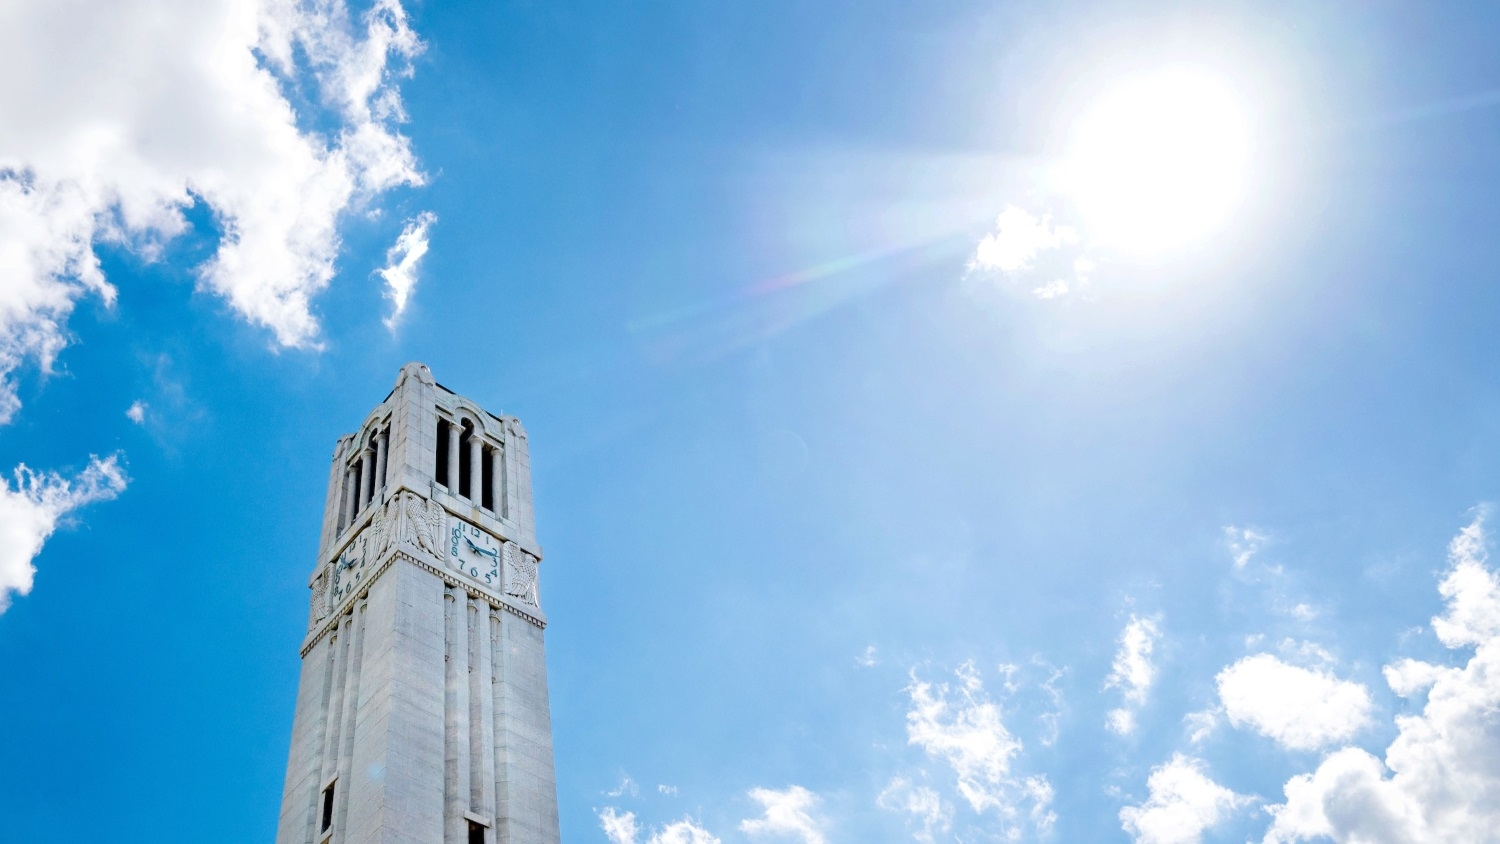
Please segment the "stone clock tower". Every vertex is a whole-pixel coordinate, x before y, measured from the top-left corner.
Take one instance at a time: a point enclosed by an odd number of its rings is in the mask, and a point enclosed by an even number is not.
[[[390,395],[372,410],[356,433],[342,437],[335,448],[312,591],[309,631],[301,647],[302,669],[276,844],[558,844],[559,836],[543,637],[546,619],[539,605],[538,566],[542,554],[535,537],[526,435],[517,418],[493,415],[435,382],[426,365],[403,366]]]

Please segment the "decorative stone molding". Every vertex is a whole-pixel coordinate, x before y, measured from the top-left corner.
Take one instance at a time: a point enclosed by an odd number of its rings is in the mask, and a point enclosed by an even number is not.
[[[436,384],[428,366],[417,362],[409,362],[402,367],[398,374],[393,392],[401,387],[408,378],[414,378],[422,383],[430,386]]]
[[[396,562],[402,560],[439,577],[446,586],[459,588],[472,597],[485,601],[491,608],[508,612],[541,629],[546,629],[547,622],[458,577],[446,570],[414,556],[405,549],[398,548],[379,563],[362,583],[362,588],[355,592],[351,592],[349,598],[338,602],[339,606],[331,608],[317,624],[301,646],[300,653],[304,658],[327,634],[338,629],[338,620],[352,610],[354,602],[366,600],[372,584]]]
[[[422,569],[438,576],[446,586],[460,589],[471,597],[485,601],[491,608],[508,612],[521,618],[541,629],[545,629],[546,622],[503,600],[497,601],[495,596],[468,582],[455,577],[449,572],[400,551],[392,559],[401,558]]]

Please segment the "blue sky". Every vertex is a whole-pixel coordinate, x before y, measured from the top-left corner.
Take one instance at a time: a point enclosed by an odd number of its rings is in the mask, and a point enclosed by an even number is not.
[[[442,384],[525,421],[531,438],[562,829],[570,843],[1483,840],[1499,825],[1500,585],[1488,560],[1487,503],[1500,495],[1499,287],[1500,79],[1496,11],[1483,5],[1003,3],[318,3],[314,2],[12,3],[0,16],[0,368],[4,373],[0,508],[0,812],[6,841],[73,841],[87,828],[121,841],[268,841],[274,836],[329,455],[412,359],[427,363]],[[1077,141],[1101,102],[1125,102],[1134,120]],[[1063,178],[1083,148],[1106,151],[1084,185]],[[1126,189],[1099,200],[1098,184],[1124,172]],[[1233,115],[1191,142],[1224,102]],[[1234,168],[1234,191],[1204,192]]]

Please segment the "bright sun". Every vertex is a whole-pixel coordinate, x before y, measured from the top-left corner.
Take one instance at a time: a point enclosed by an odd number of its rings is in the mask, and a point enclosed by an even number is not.
[[[1169,68],[1120,81],[1108,89],[1076,123],[1063,173],[1068,191],[1077,203],[1088,235],[1105,246],[1141,255],[1161,254],[1203,239],[1224,227],[1244,196],[1250,155],[1250,129],[1235,92],[1211,75],[1193,68]]]

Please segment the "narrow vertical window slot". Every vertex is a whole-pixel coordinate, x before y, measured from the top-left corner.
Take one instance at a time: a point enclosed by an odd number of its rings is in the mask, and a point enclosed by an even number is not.
[[[483,451],[481,461],[482,470],[480,483],[481,489],[481,507],[496,512],[493,493],[494,466],[496,454],[494,449],[486,447]]]
[[[349,495],[351,494],[349,473],[346,468],[339,489],[336,533],[341,534],[348,525],[348,520],[347,516]]]
[[[451,485],[448,476],[449,451],[448,444],[450,423],[446,420],[439,419],[437,430],[435,478],[436,482],[451,489]]]
[[[376,485],[378,474],[377,462],[378,454],[377,436],[370,436],[368,450],[369,458],[368,463],[370,467],[369,476],[365,481],[367,502],[374,502],[377,490]]]
[[[470,427],[465,425],[461,431],[458,444],[459,450],[459,466],[458,491],[459,495],[473,499],[471,492],[471,478],[472,472],[468,456],[469,444],[472,433]]]
[[[362,512],[364,501],[361,495],[360,491],[363,487],[364,480],[363,475],[363,467],[362,461],[356,463],[353,469],[353,479],[352,490],[354,497],[353,502],[353,512],[356,517]]]
[[[470,820],[468,823],[468,844],[485,844],[485,827],[474,821]]]
[[[333,819],[334,798],[336,783],[331,783],[324,789],[321,814],[320,832],[326,832],[331,828]]]

